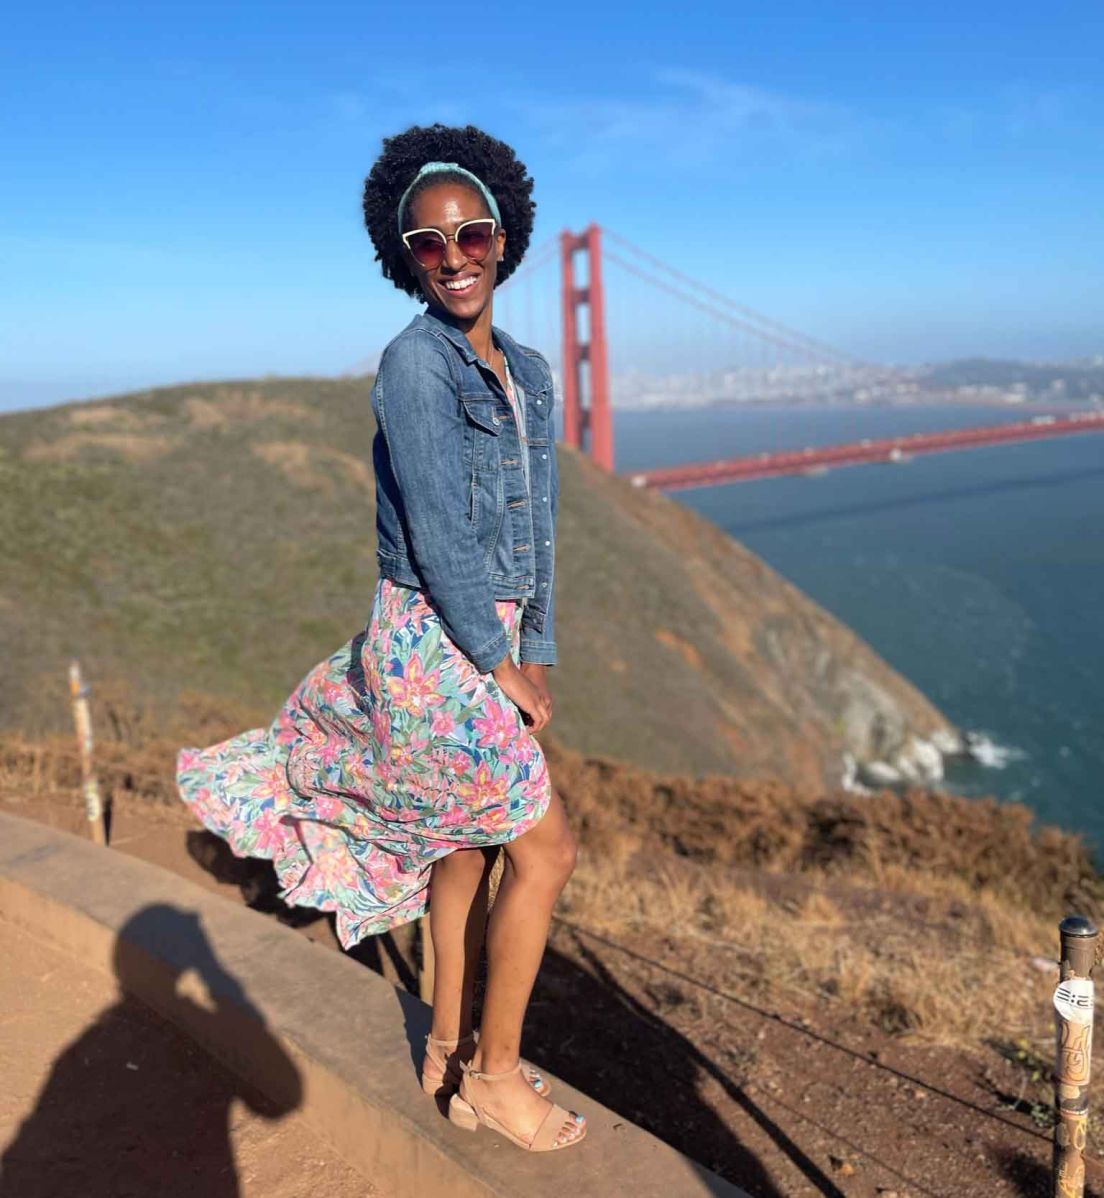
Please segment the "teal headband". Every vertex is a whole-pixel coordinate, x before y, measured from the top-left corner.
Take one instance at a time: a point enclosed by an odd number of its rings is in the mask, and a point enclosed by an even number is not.
[[[425,175],[445,171],[458,174],[470,180],[486,201],[487,206],[497,224],[501,227],[501,218],[498,206],[492,194],[483,182],[474,174],[454,162],[431,161],[424,164],[404,192],[398,203],[397,213],[398,231],[402,234],[404,211],[410,194],[416,183]]]

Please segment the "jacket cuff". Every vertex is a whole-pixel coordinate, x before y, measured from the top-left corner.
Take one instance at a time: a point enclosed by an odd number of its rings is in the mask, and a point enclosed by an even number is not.
[[[546,665],[558,665],[557,651],[555,642],[527,636],[523,634],[520,640],[520,661]]]
[[[510,646],[502,630],[496,636],[469,655],[471,660],[480,673],[487,674],[505,658],[510,652]]]

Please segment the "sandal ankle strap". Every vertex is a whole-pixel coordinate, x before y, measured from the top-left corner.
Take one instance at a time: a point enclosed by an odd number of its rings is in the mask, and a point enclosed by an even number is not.
[[[426,1037],[426,1042],[442,1048],[455,1048],[461,1045],[469,1042],[473,1042],[475,1038],[473,1034],[471,1033],[455,1039],[442,1039],[434,1037],[428,1033]]]
[[[502,1072],[492,1073],[480,1071],[473,1068],[470,1062],[460,1062],[460,1067],[464,1074],[474,1079],[491,1081],[506,1078],[522,1070],[520,1058],[518,1062],[514,1067]]]

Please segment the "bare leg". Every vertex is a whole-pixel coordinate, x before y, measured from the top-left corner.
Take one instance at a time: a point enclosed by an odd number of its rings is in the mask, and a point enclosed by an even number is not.
[[[546,814],[534,828],[505,846],[506,864],[487,932],[488,975],[480,1037],[473,1063],[477,1070],[495,1074],[515,1067],[519,1059],[522,1022],[546,944],[552,909],[576,862],[576,844],[558,794],[554,792]],[[493,1082],[480,1082],[480,1100],[490,1113],[521,1136],[532,1135],[545,1117],[550,1105],[518,1073],[515,1077]],[[565,1141],[581,1131],[583,1125],[568,1120],[560,1137]]]
[[[432,1034],[436,1039],[455,1039],[472,1032],[472,1005],[475,975],[485,930],[489,877],[496,850],[464,849],[451,853],[433,864],[430,886],[430,925],[435,957]]]

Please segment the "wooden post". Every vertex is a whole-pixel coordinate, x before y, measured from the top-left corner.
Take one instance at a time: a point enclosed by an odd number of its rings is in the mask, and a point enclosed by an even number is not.
[[[1071,914],[1059,926],[1061,946],[1060,976],[1053,1000],[1056,1013],[1056,1047],[1055,1088],[1056,1120],[1052,1164],[1052,1193],[1055,1198],[1083,1198],[1085,1170],[1084,1161],[1087,1133],[1094,998],[1092,975],[1098,932],[1091,919]]]
[[[73,659],[69,668],[69,681],[81,764],[82,786],[90,835],[95,844],[106,845],[106,839],[103,815],[103,807],[92,763],[93,735],[88,698],[89,688],[83,683],[79,662]]]
[[[429,923],[430,918],[428,914],[421,917],[418,922],[421,954],[421,963],[419,973],[419,994],[423,1001],[432,1004],[435,972],[435,962],[432,938]]]

